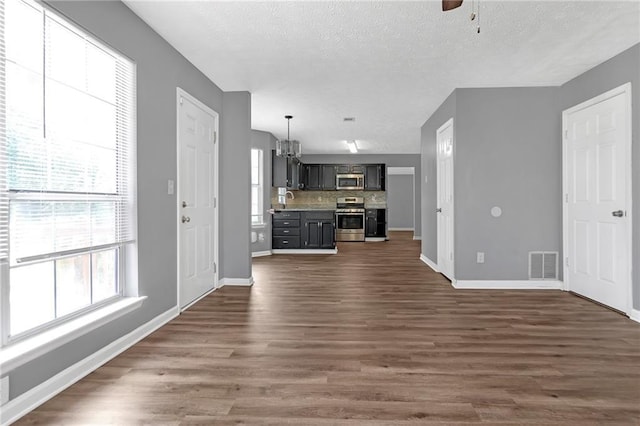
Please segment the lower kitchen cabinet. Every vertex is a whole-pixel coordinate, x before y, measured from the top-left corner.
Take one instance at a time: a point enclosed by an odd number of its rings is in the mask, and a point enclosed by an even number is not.
[[[272,249],[301,249],[300,232],[300,212],[278,212],[273,215],[272,224]]]
[[[386,238],[386,209],[367,209],[365,212],[365,237],[378,238]]]
[[[316,211],[294,211],[278,212],[274,213],[272,221],[272,249],[334,249],[336,245],[335,236],[335,212],[331,210],[320,210]]]
[[[309,211],[303,213],[302,242],[303,247],[309,249],[331,249],[335,248],[335,216],[334,211]]]

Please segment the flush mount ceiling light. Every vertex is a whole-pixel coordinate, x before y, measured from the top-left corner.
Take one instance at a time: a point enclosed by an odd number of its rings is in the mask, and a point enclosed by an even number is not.
[[[287,119],[287,140],[280,140],[276,141],[276,155],[283,157],[301,157],[301,145],[299,141],[295,140],[291,140],[290,135],[290,120],[294,117],[290,115],[285,115],[285,119]]]
[[[356,140],[348,140],[347,143],[349,150],[352,153],[357,153],[358,151]]]

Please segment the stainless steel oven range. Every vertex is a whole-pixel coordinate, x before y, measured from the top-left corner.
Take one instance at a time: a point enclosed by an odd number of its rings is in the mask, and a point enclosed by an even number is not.
[[[365,220],[364,197],[341,197],[337,198],[336,219],[336,241],[365,241]]]

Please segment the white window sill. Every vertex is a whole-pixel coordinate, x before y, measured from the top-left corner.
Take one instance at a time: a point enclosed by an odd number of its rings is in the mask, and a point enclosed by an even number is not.
[[[140,307],[147,297],[127,297],[106,306],[64,323],[34,336],[0,349],[0,371],[4,374],[65,344]]]
[[[266,228],[267,224],[266,223],[262,223],[260,224],[252,224],[252,229],[262,229]]]

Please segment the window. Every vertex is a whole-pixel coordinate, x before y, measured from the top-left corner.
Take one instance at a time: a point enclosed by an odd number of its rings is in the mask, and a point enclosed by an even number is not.
[[[2,278],[2,314],[1,327],[3,345],[120,298],[124,294],[127,259],[134,253],[135,227],[135,65],[76,26],[33,1],[6,0],[0,7],[0,29],[4,24],[4,34],[0,41],[6,55],[0,57],[0,127],[0,185],[0,268]]]
[[[251,221],[252,225],[260,225],[264,224],[263,192],[263,151],[259,149],[252,149],[251,152]]]

